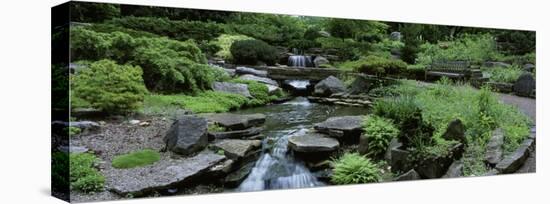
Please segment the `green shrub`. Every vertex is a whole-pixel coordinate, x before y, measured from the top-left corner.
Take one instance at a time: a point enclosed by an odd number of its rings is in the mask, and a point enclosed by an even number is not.
[[[70,13],[71,21],[80,22],[100,22],[116,17],[120,16],[120,9],[118,5],[114,4],[99,3],[83,2],[70,2]]]
[[[253,98],[248,101],[247,104],[249,106],[255,106],[264,105],[282,96],[283,93],[278,93],[271,95],[269,93],[268,88],[266,85],[256,81],[246,80],[235,79],[230,81],[234,83],[239,83],[246,84],[248,85],[248,89]]]
[[[130,17],[118,18],[106,22],[106,23],[126,28],[140,31],[144,31],[171,38],[177,40],[185,41],[186,40],[192,39],[200,41],[206,40],[207,41],[218,37],[224,30],[223,25],[213,22],[191,21],[176,21],[165,18],[145,17],[138,17],[128,16]]]
[[[81,133],[81,129],[77,127],[71,126],[67,128],[69,129],[68,130],[69,136],[77,135]]]
[[[434,61],[469,61],[480,64],[483,62],[499,58],[502,55],[498,53],[495,38],[488,34],[482,35],[466,35],[463,37],[453,41],[447,42],[441,42],[438,44],[431,44],[427,43],[420,46],[420,52],[416,63],[426,65],[430,64]]]
[[[137,151],[131,153],[117,156],[114,157],[112,162],[112,166],[116,168],[121,169],[131,168],[149,165],[154,163],[160,160],[160,154],[157,152],[153,150],[147,149],[143,150]]]
[[[373,109],[374,114],[382,117],[391,119],[396,124],[400,131],[399,139],[405,147],[411,147],[420,148],[434,144],[432,136],[434,130],[433,127],[423,121],[422,110],[414,100],[414,98],[409,96],[403,96],[395,98],[382,99],[375,102]]]
[[[370,155],[379,156],[385,153],[391,140],[399,135],[399,131],[390,120],[375,115],[371,115],[366,117],[362,124],[363,128],[365,134],[362,136],[367,138],[368,144],[368,149]]]
[[[230,48],[231,53],[236,64],[246,64],[253,65],[258,64],[260,61],[269,65],[273,65],[277,60],[277,49],[260,40],[244,40],[240,41],[237,41],[232,44]]]
[[[295,40],[290,41],[288,47],[290,48],[294,48],[304,51],[302,50],[307,50],[311,48],[319,47],[320,45],[319,43],[313,40],[299,39]]]
[[[512,65],[511,67],[507,68],[491,68],[487,70],[486,70],[490,75],[490,81],[494,82],[505,83],[515,83],[519,77],[522,73],[522,68],[516,65]]]
[[[70,154],[70,183],[71,189],[73,189],[84,192],[94,192],[103,190],[105,179],[103,175],[96,169],[94,167],[97,159],[94,155],[85,153],[79,154]]]
[[[215,56],[219,57],[225,60],[231,61],[233,58],[231,54],[230,49],[233,43],[237,41],[248,40],[254,39],[253,38],[243,35],[235,35],[223,34],[214,40],[215,41],[210,42],[220,47],[219,51],[215,53]]]
[[[189,110],[195,113],[200,113],[227,112],[231,110],[238,109],[247,104],[248,100],[246,97],[240,95],[221,92],[209,91],[205,91],[194,96],[182,95],[149,95],[145,97],[144,107],[143,112],[146,114],[166,114],[178,109],[184,109]]]
[[[370,49],[370,44],[363,42],[358,42],[352,39],[343,39],[332,37],[322,37],[315,40],[318,44],[320,44],[322,49],[325,50],[331,54],[337,55],[340,61],[351,60],[356,60],[361,56],[367,53]]]
[[[340,64],[339,66],[345,69],[351,70],[355,70],[363,73],[377,75],[388,75],[397,74],[406,70],[407,64],[400,60],[390,59],[377,56],[371,55],[360,59],[356,61],[350,61]]]
[[[53,190],[60,192],[65,192],[69,190],[70,184],[70,165],[69,161],[70,161],[68,153],[60,152],[56,152],[51,153],[52,158],[51,159],[51,172],[52,186]]]
[[[278,45],[285,46],[292,40],[302,38],[305,31],[306,26],[301,19],[287,15],[267,14],[244,13],[233,14],[231,19],[229,19],[228,26],[232,32],[252,37],[256,39],[261,40],[273,45]]]
[[[356,153],[346,153],[338,159],[332,162],[333,168],[333,173],[331,177],[331,182],[335,184],[358,184],[376,182],[380,181],[382,174],[378,166],[369,159],[362,156]]]
[[[130,112],[138,109],[143,102],[143,98],[147,91],[143,83],[141,68],[128,65],[119,65],[112,61],[108,60],[100,60],[89,65],[91,66],[72,78],[72,92],[74,97],[87,101],[93,107],[106,112],[121,113]]]
[[[111,24],[101,23],[97,24],[97,23],[86,27],[86,29],[91,30],[96,32],[107,33],[121,32],[129,35],[134,38],[145,37],[160,37],[159,35],[144,31],[136,30],[119,26]]]

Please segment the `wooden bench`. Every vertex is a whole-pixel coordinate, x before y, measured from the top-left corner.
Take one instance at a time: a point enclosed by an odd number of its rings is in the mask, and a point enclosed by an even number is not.
[[[466,61],[436,61],[431,64],[431,65],[427,67],[425,74],[425,80],[427,80],[429,75],[430,76],[435,76],[442,77],[444,76],[450,78],[461,79],[465,79],[469,77],[470,73],[469,74],[470,63]]]

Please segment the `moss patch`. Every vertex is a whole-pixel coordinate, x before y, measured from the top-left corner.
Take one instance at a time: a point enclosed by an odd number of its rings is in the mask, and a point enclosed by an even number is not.
[[[116,168],[132,168],[136,167],[149,165],[154,163],[160,160],[160,155],[157,151],[147,149],[145,150],[138,151],[123,155],[116,156],[113,160],[112,162],[112,166]]]

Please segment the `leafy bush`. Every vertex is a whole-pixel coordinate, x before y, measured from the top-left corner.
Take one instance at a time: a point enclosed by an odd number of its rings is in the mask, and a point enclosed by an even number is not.
[[[182,41],[192,39],[200,41],[207,40],[205,41],[211,40],[219,36],[225,30],[221,24],[211,22],[193,21],[174,21],[166,18],[144,17],[138,17],[128,16],[130,17],[118,18],[106,22],[106,23],[126,28],[140,31],[144,31]]]
[[[90,103],[92,107],[108,112],[120,113],[129,112],[136,110],[142,105],[143,98],[147,91],[143,83],[141,68],[128,65],[119,65],[112,61],[108,60],[102,60],[92,63],[89,67],[73,77],[71,82],[72,86],[73,96],[84,100]]]
[[[338,159],[332,162],[333,167],[334,167],[332,176],[331,177],[331,182],[335,184],[358,184],[376,182],[380,181],[382,174],[378,166],[369,159],[362,156],[356,153],[346,153]]]
[[[434,129],[423,121],[422,110],[414,100],[414,98],[409,96],[403,96],[401,97],[377,100],[372,110],[374,114],[382,117],[391,119],[400,129],[399,139],[405,147],[411,147],[420,148],[431,145],[433,144],[432,135]]]
[[[61,192],[65,192],[69,190],[70,184],[70,171],[69,154],[62,152],[56,152],[58,151],[52,153],[51,162],[51,171],[52,187],[54,191]]]
[[[136,30],[119,26],[111,24],[101,23],[97,23],[86,27],[85,28],[96,32],[107,33],[121,32],[129,35],[134,38],[145,37],[160,37],[159,35],[144,31]]]
[[[206,91],[197,94],[196,96],[178,95],[150,95],[145,97],[144,108],[143,112],[147,114],[166,114],[178,109],[185,109],[196,113],[228,112],[230,110],[238,109],[247,104],[248,100],[246,97],[240,95],[221,92],[210,91]]]
[[[215,53],[215,56],[223,58],[225,60],[231,61],[233,58],[231,54],[230,49],[233,43],[239,41],[245,40],[249,40],[253,39],[253,38],[243,35],[235,35],[223,34],[214,40],[215,41],[210,42],[220,47],[219,51]]]
[[[356,61],[350,61],[340,64],[339,66],[345,69],[349,69],[359,71],[366,74],[383,75],[397,74],[407,69],[407,64],[400,60],[390,59],[372,55],[365,57],[360,59]]]
[[[101,3],[81,2],[70,2],[70,10],[71,20],[77,22],[100,22],[116,17],[120,16],[120,9],[118,5],[112,4]]]
[[[495,38],[488,34],[482,35],[466,35],[463,37],[453,41],[447,42],[441,42],[438,44],[431,44],[427,43],[420,46],[420,50],[417,63],[426,65],[431,64],[432,61],[448,60],[453,61],[469,61],[480,64],[482,62],[496,59],[501,56],[497,51]]]
[[[128,154],[116,156],[113,158],[112,165],[114,167],[120,169],[132,168],[137,167],[149,165],[154,163],[160,160],[160,154],[157,152],[153,150],[147,149],[144,150],[136,151]]]
[[[230,50],[234,60],[238,64],[247,64],[254,65],[260,63],[258,62],[263,62],[269,65],[273,65],[277,60],[277,49],[260,40],[244,40],[240,41],[237,41],[232,44]]]
[[[233,15],[228,24],[232,32],[252,37],[256,39],[261,40],[273,45],[278,45],[285,46],[292,40],[302,38],[305,31],[305,24],[298,18],[286,15],[269,14],[239,13]]]
[[[352,39],[341,39],[333,37],[322,37],[314,40],[321,45],[321,48],[325,50],[331,54],[338,56],[340,61],[351,60],[355,60],[369,51],[370,47],[369,43],[362,42],[358,42]]]
[[[491,133],[495,127],[501,127],[504,131],[504,143],[505,154],[509,154],[517,148],[523,139],[529,135],[529,128],[533,122],[524,114],[515,107],[500,102],[495,94],[485,89],[480,91],[466,85],[454,84],[447,82],[442,82],[429,86],[411,81],[405,80],[392,90],[415,90],[406,92],[414,92],[414,101],[422,110],[422,119],[428,124],[435,128],[433,136],[435,143],[433,146],[445,143],[441,138],[445,131],[449,122],[457,118],[461,120],[466,129],[466,135],[468,143],[464,157],[464,175],[483,175],[486,171],[484,162],[485,146]],[[376,104],[373,111],[376,112]],[[392,91],[401,93],[401,91]]]
[[[85,153],[79,154],[70,154],[70,183],[71,189],[73,189],[84,192],[94,192],[103,190],[105,179],[103,175],[96,169],[94,167],[97,159],[94,155]]]
[[[484,71],[487,71],[490,75],[490,81],[504,83],[515,83],[522,73],[522,68],[516,65],[514,65],[508,68],[491,68]]]
[[[375,115],[371,115],[366,117],[362,125],[365,133],[363,137],[366,137],[368,142],[368,148],[369,154],[376,156],[380,156],[381,154],[385,153],[388,146],[391,140],[399,135],[399,131],[390,120]]]
[[[289,42],[288,47],[291,48],[295,48],[303,51],[311,48],[319,47],[320,45],[319,43],[313,40],[297,39],[298,40],[293,40]]]

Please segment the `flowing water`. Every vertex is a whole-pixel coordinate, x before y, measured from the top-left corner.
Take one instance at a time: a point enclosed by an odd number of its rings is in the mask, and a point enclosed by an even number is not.
[[[264,151],[248,176],[241,184],[237,190],[240,191],[254,191],[272,189],[280,189],[299,188],[319,186],[324,184],[317,180],[301,161],[295,159],[287,147],[289,136],[307,134],[315,123],[321,122],[330,117],[336,116],[355,115],[363,115],[367,113],[367,110],[363,108],[351,107],[335,106],[311,103],[305,97],[298,97],[285,103],[260,107],[238,111],[236,113],[241,114],[262,113],[266,115],[266,122],[262,133],[266,136],[263,142]]]
[[[292,55],[294,56],[289,56],[287,65],[293,67],[311,67],[313,64],[311,56],[297,55]]]

